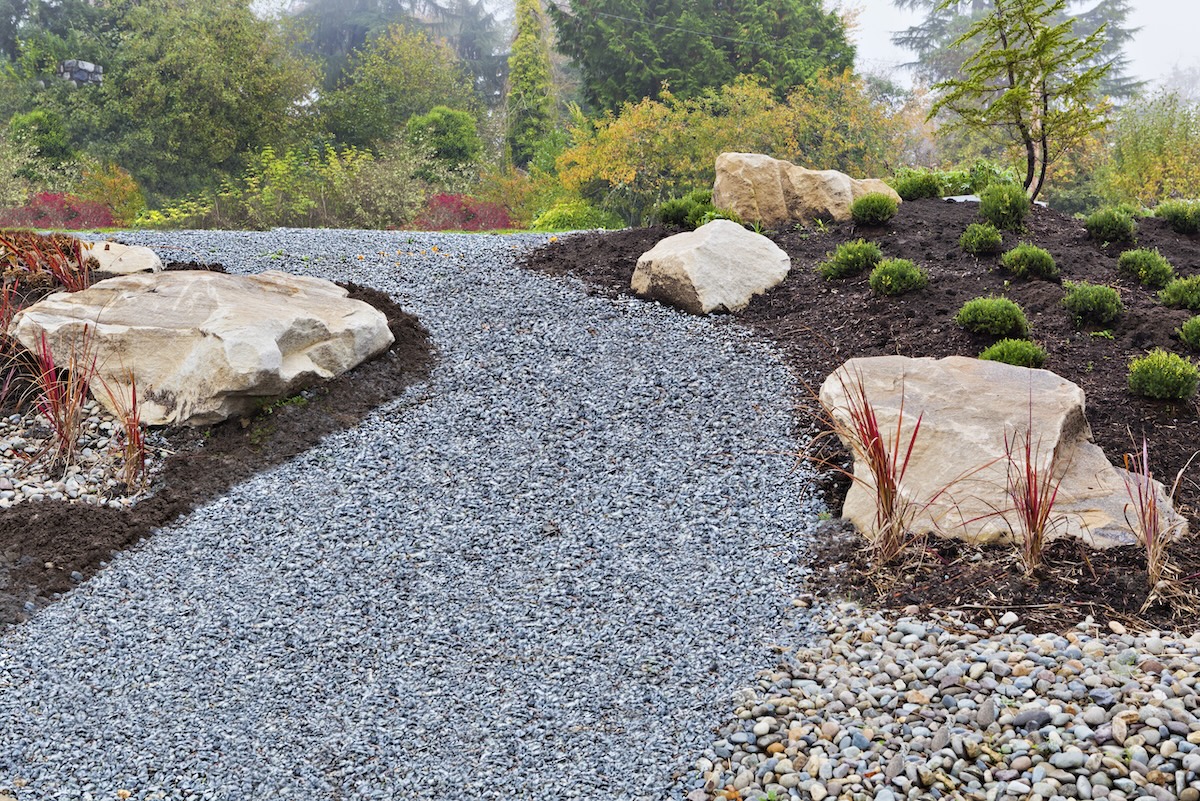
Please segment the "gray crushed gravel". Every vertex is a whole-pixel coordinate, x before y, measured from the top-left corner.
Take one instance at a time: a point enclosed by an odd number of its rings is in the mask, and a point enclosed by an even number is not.
[[[114,799],[124,789],[134,798],[237,799],[514,798],[679,799],[687,792],[685,773],[728,717],[733,693],[778,660],[777,648],[807,640],[810,624],[790,603],[807,580],[803,555],[818,508],[805,494],[810,475],[796,464],[792,404],[797,388],[775,356],[727,319],[696,319],[651,303],[590,297],[574,282],[524,273],[514,258],[546,237],[278,230],[264,233],[184,232],[127,234],[121,240],[160,248],[167,259],[221,261],[234,273],[278,269],[364,283],[389,292],[428,326],[440,356],[431,380],[290,463],[255,477],[114,561],[96,577],[0,640],[0,787],[20,799]]]

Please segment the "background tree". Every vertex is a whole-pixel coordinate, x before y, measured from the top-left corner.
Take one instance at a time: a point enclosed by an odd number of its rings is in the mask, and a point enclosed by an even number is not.
[[[508,60],[507,126],[506,139],[513,165],[525,168],[533,158],[537,144],[546,137],[553,125],[554,102],[551,84],[550,48],[547,42],[547,21],[540,0],[517,0],[516,13],[516,34]]]
[[[312,0],[303,4],[294,18],[307,32],[304,48],[324,65],[324,88],[331,90],[343,82],[352,66],[352,55],[396,24],[425,33],[433,40],[445,40],[473,77],[482,99],[498,97],[502,89],[505,61],[502,51],[506,36],[504,29],[482,0]]]
[[[842,20],[836,13],[824,11],[820,0],[670,0],[649,4],[633,0],[574,0],[569,9],[551,2],[547,8],[557,30],[557,47],[580,67],[585,100],[600,110],[615,110],[623,103],[659,97],[664,83],[677,98],[695,97],[706,89],[729,84],[737,75],[752,75],[764,80],[781,99],[795,86],[809,82],[824,66],[843,70],[853,65],[854,47],[847,41]]]
[[[413,114],[424,114],[435,106],[442,105],[473,112],[478,105],[472,82],[447,44],[430,40],[426,34],[393,25],[355,54],[346,78],[338,88],[324,97],[320,105],[327,128],[341,144],[376,147],[396,137]]]
[[[442,162],[446,167],[456,170],[463,170],[478,160],[483,151],[483,144],[478,134],[475,118],[468,113],[443,106],[436,106],[426,114],[411,116],[406,125],[408,138],[414,146],[427,148],[433,157]]]
[[[954,78],[960,74],[969,53],[954,45],[969,29],[994,8],[994,0],[963,0],[947,3],[936,0],[892,0],[895,6],[902,9],[924,11],[926,15],[921,23],[893,35],[892,42],[916,53],[916,60],[909,65],[918,81],[929,85]],[[1117,100],[1127,100],[1137,94],[1143,84],[1128,75],[1129,60],[1123,51],[1139,28],[1128,26],[1127,21],[1131,11],[1129,0],[1101,0],[1095,3],[1084,0],[1071,0],[1071,6],[1088,6],[1072,15],[1065,6],[1052,20],[1055,24],[1070,20],[1072,35],[1085,38],[1105,25],[1105,36],[1101,47],[1086,66],[1111,65],[1099,87],[1102,93]]]
[[[1105,124],[1107,107],[1096,98],[1099,84],[1110,66],[1093,64],[1105,38],[1103,27],[1085,38],[1076,38],[1070,20],[1055,23],[1065,7],[1065,0],[995,0],[990,11],[980,18],[953,44],[971,53],[963,67],[963,77],[940,82],[934,88],[942,93],[930,111],[931,118],[943,110],[953,113],[951,125],[1006,137],[1024,152],[1026,167],[1024,185],[1034,199],[1040,193],[1049,165]],[[943,7],[954,5],[958,0],[945,0]]]

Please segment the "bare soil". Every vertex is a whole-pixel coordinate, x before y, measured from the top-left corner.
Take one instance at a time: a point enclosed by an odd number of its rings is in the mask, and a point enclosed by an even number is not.
[[[1041,207],[1034,209],[1023,233],[1004,233],[1004,250],[1024,240],[1049,250],[1061,271],[1058,280],[1020,280],[1003,270],[997,256],[976,258],[962,252],[957,240],[969,223],[980,221],[977,205],[931,199],[903,203],[890,223],[873,229],[830,223],[766,232],[792,259],[792,271],[781,285],[754,300],[737,319],[775,344],[800,380],[813,389],[831,372],[851,357],[891,354],[915,356],[977,355],[994,340],[964,332],[951,319],[965,301],[982,296],[1006,296],[1023,306],[1037,342],[1050,354],[1046,367],[1084,388],[1094,439],[1116,464],[1143,435],[1149,440],[1153,473],[1169,484],[1200,445],[1200,415],[1195,401],[1172,403],[1133,396],[1127,388],[1128,361],[1158,346],[1188,355],[1176,332],[1192,313],[1162,306],[1155,292],[1117,273],[1118,249],[1090,240],[1081,222]],[[1171,547],[1174,580],[1158,594],[1174,593],[1173,598],[1150,597],[1142,553],[1134,547],[1092,552],[1070,541],[1051,545],[1045,569],[1025,577],[1008,546],[978,548],[946,540],[915,547],[903,565],[883,567],[872,563],[863,539],[838,521],[827,522],[817,567],[830,591],[889,609],[912,605],[964,610],[982,619],[1013,610],[1032,623],[1062,629],[1088,614],[1162,628],[1194,624],[1188,596],[1200,592],[1200,550],[1195,533]],[[531,254],[525,266],[543,273],[577,275],[604,296],[627,295],[637,258],[674,230],[657,227],[565,237]],[[931,284],[925,290],[892,298],[872,294],[865,275],[845,280],[824,281],[813,268],[841,243],[861,237],[879,244],[886,257],[908,258],[927,269]],[[1104,330],[1080,329],[1062,304],[1064,280],[1109,284],[1119,290],[1126,310],[1118,323]],[[1200,273],[1200,237],[1177,234],[1159,219],[1140,220],[1136,247],[1158,248],[1182,277]],[[1200,531],[1200,467],[1194,466],[1184,477],[1177,503],[1195,532]],[[823,473],[820,486],[836,515],[849,483],[832,470]],[[814,399],[801,397],[798,429],[810,434],[820,416]],[[847,453],[828,450],[815,455],[849,466]]]

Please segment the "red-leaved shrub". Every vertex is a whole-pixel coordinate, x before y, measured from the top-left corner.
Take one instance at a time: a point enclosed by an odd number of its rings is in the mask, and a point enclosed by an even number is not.
[[[427,200],[425,210],[410,223],[409,227],[415,230],[425,230],[429,231],[448,230],[479,231],[511,228],[515,227],[507,211],[499,204],[480,200],[466,195],[448,194],[434,194]]]
[[[82,200],[67,193],[38,193],[23,207],[0,209],[0,227],[19,227],[74,230],[113,227],[115,223],[111,209],[101,203]]]

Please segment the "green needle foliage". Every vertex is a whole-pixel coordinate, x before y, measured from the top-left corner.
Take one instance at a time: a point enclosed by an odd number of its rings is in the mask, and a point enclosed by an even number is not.
[[[1156,349],[1144,357],[1135,358],[1130,362],[1128,378],[1129,389],[1135,394],[1147,397],[1164,400],[1184,400],[1195,394],[1200,376],[1196,367],[1192,362],[1176,354],[1160,349]]]
[[[985,360],[997,361],[1012,365],[1033,368],[1040,368],[1044,365],[1048,355],[1045,350],[1033,342],[1023,339],[1002,339],[980,353],[979,358]]]
[[[553,128],[553,103],[550,54],[547,38],[547,20],[540,0],[516,0],[516,34],[508,60],[509,72],[509,92],[507,100],[508,124],[506,139],[514,166],[525,168],[532,159],[537,146]]]
[[[1026,165],[1024,184],[1032,199],[1037,197],[1044,183],[1048,166],[1106,124],[1107,105],[1096,100],[1099,86],[1111,64],[1092,64],[1106,41],[1104,26],[1090,35],[1079,37],[1070,20],[1061,18],[1067,0],[994,0],[991,9],[977,20],[952,46],[972,53],[957,76],[940,82],[933,88],[942,94],[931,108],[930,118],[949,111],[956,120],[951,125],[987,134],[1000,132],[1024,152]],[[958,9],[961,0],[942,0],[938,10]]]

